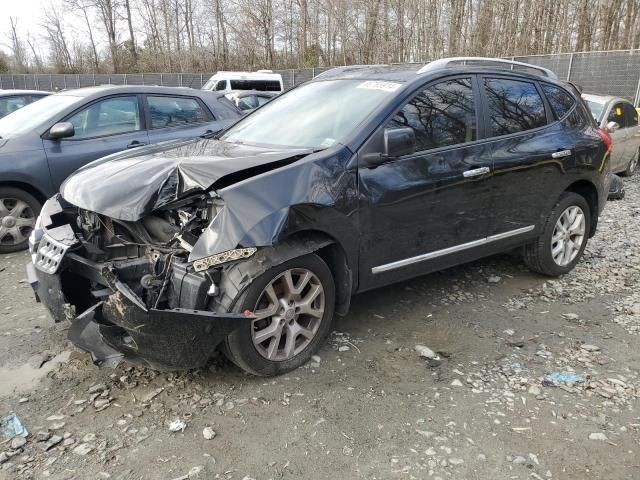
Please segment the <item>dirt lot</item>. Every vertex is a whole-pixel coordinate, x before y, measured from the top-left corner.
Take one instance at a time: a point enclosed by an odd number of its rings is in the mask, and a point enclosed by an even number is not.
[[[149,370],[121,366],[115,370],[100,370],[66,341],[66,325],[53,325],[42,306],[35,303],[24,273],[26,253],[0,256],[0,416],[14,411],[32,433],[23,446],[16,440],[0,444],[0,478],[102,479],[322,479],[326,478],[411,479],[640,479],[640,357],[637,350],[640,331],[640,178],[627,182],[627,199],[608,204],[597,235],[589,244],[585,258],[569,276],[553,281],[528,272],[518,260],[503,255],[356,297],[350,314],[336,322],[335,331],[314,362],[287,376],[270,379],[250,377],[221,360],[206,370],[158,374]],[[414,346],[422,344],[439,353],[439,361],[420,358]],[[171,432],[167,424],[176,418],[185,421],[185,431]],[[575,382],[561,380],[573,373]]]

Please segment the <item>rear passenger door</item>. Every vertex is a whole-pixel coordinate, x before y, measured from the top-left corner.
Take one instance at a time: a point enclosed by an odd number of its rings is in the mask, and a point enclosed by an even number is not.
[[[193,138],[214,133],[222,128],[218,123],[208,107],[198,97],[161,95],[145,95],[145,107],[150,143],[154,143],[183,138]]]
[[[554,121],[554,114],[545,99],[540,85],[534,80],[504,76],[483,76],[480,80],[484,99],[485,121],[485,136],[490,139],[491,153],[494,163],[494,175],[491,180],[493,196],[494,221],[490,228],[489,235],[502,235],[511,232],[522,232],[526,236],[534,236],[538,233],[547,214],[549,199],[562,187],[564,163],[573,162],[575,141],[569,128],[562,128],[560,122],[548,125]],[[559,115],[566,114],[567,107],[571,108],[575,102],[567,92],[562,89],[555,96],[567,103]]]

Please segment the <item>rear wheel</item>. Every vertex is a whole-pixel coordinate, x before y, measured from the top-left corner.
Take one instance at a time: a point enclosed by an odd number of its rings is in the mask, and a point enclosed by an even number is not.
[[[622,175],[627,177],[631,176],[636,172],[640,158],[640,149],[637,150],[639,151],[636,151],[635,155],[631,161],[628,165],[624,172],[622,172]]]
[[[315,254],[310,254],[286,262],[271,268],[255,280],[234,303],[233,311],[252,310],[256,318],[250,326],[235,331],[226,340],[225,350],[231,360],[242,369],[257,375],[279,375],[290,371],[304,364],[318,349],[322,341],[330,331],[335,305],[335,287],[331,272],[325,262]]]
[[[19,251],[28,247],[28,238],[35,225],[41,206],[38,200],[30,194],[22,190],[11,187],[0,187],[0,253],[7,253]]]
[[[529,268],[544,275],[557,276],[567,273],[572,270],[580,259],[586,246],[590,227],[590,208],[584,197],[572,192],[565,192],[553,208],[546,222],[542,235],[534,242],[525,246],[523,258]]]

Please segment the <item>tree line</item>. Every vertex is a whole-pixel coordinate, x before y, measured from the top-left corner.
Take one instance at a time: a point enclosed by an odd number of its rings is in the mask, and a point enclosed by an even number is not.
[[[280,69],[352,64],[423,62],[436,58],[459,55],[504,56],[598,50],[640,48],[640,0],[51,0],[42,12],[39,31],[25,31],[17,18],[10,18],[4,43],[10,55],[0,55],[0,70],[22,73],[50,73],[205,72],[236,69],[251,70],[262,68]]]

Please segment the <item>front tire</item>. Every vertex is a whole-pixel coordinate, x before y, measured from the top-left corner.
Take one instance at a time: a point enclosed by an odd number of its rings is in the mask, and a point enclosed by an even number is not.
[[[526,265],[532,270],[547,276],[559,276],[567,273],[573,269],[580,259],[586,246],[590,229],[591,212],[588,203],[581,195],[571,192],[564,192],[548,216],[542,235],[537,240],[525,246],[523,258]]]
[[[640,158],[640,148],[636,153],[634,157],[628,165],[624,172],[623,171],[621,175],[628,177],[632,176],[636,172]]]
[[[26,249],[28,245],[28,238],[35,225],[36,220],[41,208],[40,202],[30,194],[21,189],[10,187],[0,187],[0,253],[8,253],[15,252]]]
[[[262,376],[272,376],[287,373],[306,363],[317,350],[330,331],[335,307],[335,285],[330,269],[320,257],[314,254],[309,254],[272,267],[253,281],[234,303],[232,308],[233,312],[253,311],[257,318],[251,325],[236,331],[226,338],[225,350],[231,361],[247,372]]]

